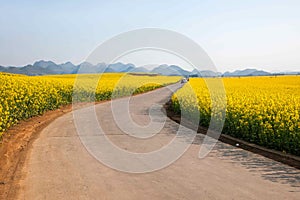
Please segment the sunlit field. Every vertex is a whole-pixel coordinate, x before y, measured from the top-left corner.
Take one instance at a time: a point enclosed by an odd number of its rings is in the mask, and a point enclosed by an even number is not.
[[[72,97],[73,91],[76,91],[79,95],[77,95],[75,100],[80,102],[93,101],[100,101],[110,99],[114,90],[117,97],[146,92],[161,87],[165,85],[179,81],[180,77],[152,76],[140,76],[126,75],[121,73],[103,74],[99,80],[99,75],[70,75],[40,76],[28,76],[0,73],[0,135],[12,125],[23,119],[42,114],[48,110],[53,110],[58,108],[62,105],[70,104],[72,101]],[[74,86],[75,80],[77,80],[75,90],[74,90]],[[92,88],[94,84],[96,88]]]
[[[300,76],[285,76],[281,77],[255,77],[233,78],[222,78],[225,87],[227,100],[226,117],[223,133],[251,142],[270,148],[297,155],[300,155],[300,123],[299,119],[300,109]],[[192,78],[189,83],[173,95],[172,99],[173,107],[177,113],[180,109],[191,110],[197,105],[200,112],[200,125],[208,127],[211,114],[211,101],[209,91],[203,78]],[[198,102],[192,102],[189,97],[191,91],[189,84],[196,93]],[[180,106],[178,102],[178,98],[185,99]]]

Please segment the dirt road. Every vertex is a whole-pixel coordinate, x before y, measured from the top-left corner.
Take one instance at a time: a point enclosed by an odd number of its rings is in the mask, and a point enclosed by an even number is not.
[[[22,170],[22,176],[17,199],[24,199],[28,200],[41,199],[147,199],[271,199],[300,199],[300,171],[288,166],[226,144],[218,142],[213,151],[205,159],[199,159],[198,154],[203,136],[197,136],[196,140],[184,154],[176,162],[165,168],[154,172],[137,174],[121,172],[110,168],[100,162],[92,156],[82,144],[76,130],[72,113],[68,113],[57,119],[44,129],[35,141]],[[156,136],[146,139],[138,139],[123,133],[114,122],[110,101],[96,105],[96,113],[102,123],[101,127],[109,139],[120,148],[128,151],[139,152],[149,152],[160,148],[168,144],[173,138],[179,125],[167,118],[165,125]],[[146,125],[149,121],[148,113],[151,106],[163,105],[168,99],[171,93],[166,87],[148,93],[132,97],[130,101],[130,111],[132,119],[140,125]],[[98,135],[98,139],[104,139],[105,135]],[[176,88],[178,84],[171,87]]]

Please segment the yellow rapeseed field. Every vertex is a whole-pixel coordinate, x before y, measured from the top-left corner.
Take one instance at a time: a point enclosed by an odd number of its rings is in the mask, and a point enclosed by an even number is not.
[[[300,122],[299,118],[300,110],[300,76],[283,76],[281,77],[254,77],[232,78],[222,78],[225,87],[227,103],[225,124],[223,129],[223,133],[248,141],[271,148],[297,155],[300,155]],[[200,112],[200,124],[207,127],[209,123],[211,114],[211,103],[209,91],[205,83],[209,79],[197,78],[191,78],[189,82],[172,97],[173,107],[178,113],[181,109],[192,110],[196,105]],[[193,89],[196,93],[198,102],[189,101],[189,97]],[[177,98],[186,99],[179,105]]]
[[[115,88],[117,96],[122,96],[144,92],[172,83],[179,81],[180,77],[150,76],[135,76],[118,73],[108,74],[103,74],[98,83],[99,75],[66,75],[44,76],[28,76],[0,73],[0,135],[11,126],[20,120],[44,113],[45,111],[55,109],[62,105],[68,104],[72,102],[72,97],[75,80],[76,80],[76,85],[75,90],[77,94],[75,101],[98,101],[110,99],[113,91]],[[94,84],[97,88],[92,88]]]

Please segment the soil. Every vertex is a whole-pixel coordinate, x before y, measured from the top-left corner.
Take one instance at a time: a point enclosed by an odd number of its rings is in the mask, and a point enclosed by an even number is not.
[[[20,122],[16,125],[10,128],[3,136],[0,145],[0,199],[4,199],[5,195],[6,197],[8,193],[13,193],[16,188],[15,184],[17,168],[21,168],[25,161],[26,155],[32,143],[38,136],[40,131],[54,120],[60,116],[72,110],[72,105],[67,105],[69,106],[64,106],[57,110],[49,111],[44,114],[40,116],[33,117],[29,119]]]
[[[4,199],[14,193],[18,190],[18,182],[20,178],[20,171],[25,163],[26,157],[35,139],[39,137],[39,133],[52,122],[59,117],[63,115],[72,111],[72,104],[62,106],[58,109],[45,112],[43,115],[35,116],[31,118],[21,121],[13,126],[5,132],[2,136],[0,143],[0,199]],[[76,104],[76,109],[90,105],[90,103],[82,103],[80,104]],[[97,104],[102,102],[96,102]]]

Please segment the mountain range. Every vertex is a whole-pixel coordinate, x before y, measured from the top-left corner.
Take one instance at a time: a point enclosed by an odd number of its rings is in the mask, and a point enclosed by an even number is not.
[[[0,72],[20,74],[28,75],[32,76],[39,75],[66,74],[89,73],[104,73],[108,72],[113,73],[121,72],[130,73],[151,73],[169,76],[180,76],[203,77],[221,77],[252,76],[263,76],[272,75],[272,73],[260,70],[253,69],[237,70],[233,72],[227,72],[223,73],[207,70],[199,71],[195,69],[193,71],[189,71],[185,70],[178,66],[174,65],[167,65],[165,64],[156,66],[151,70],[149,70],[144,67],[137,67],[133,64],[126,64],[119,62],[111,64],[101,63],[94,65],[88,62],[84,62],[78,65],[75,65],[70,62],[68,62],[61,64],[57,64],[51,61],[45,61],[41,60],[36,62],[32,65],[28,65],[21,67],[16,67],[12,66],[6,67],[0,66]],[[300,72],[295,72],[291,73],[280,73],[280,75],[289,74],[300,74]],[[278,73],[275,74],[278,75]]]

